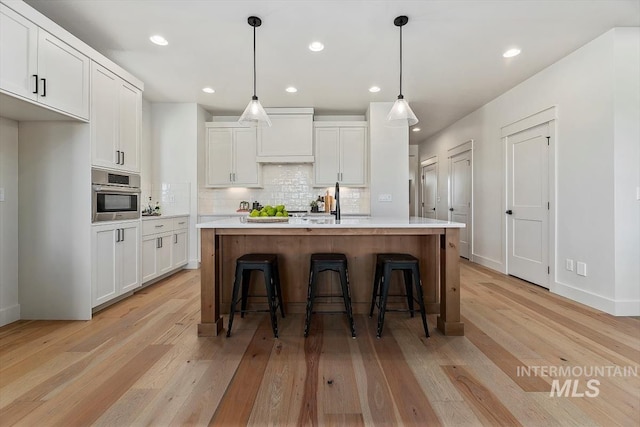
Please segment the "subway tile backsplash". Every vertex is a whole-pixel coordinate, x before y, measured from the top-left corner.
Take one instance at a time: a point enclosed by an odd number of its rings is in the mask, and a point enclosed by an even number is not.
[[[334,196],[334,187],[316,188],[312,187],[313,179],[313,166],[309,164],[264,164],[262,168],[262,178],[263,188],[235,188],[221,189],[199,188],[198,215],[228,214],[236,211],[241,201],[257,201],[264,205],[284,204],[288,210],[309,210],[311,201],[318,199],[318,195],[324,195],[328,189],[330,195]],[[341,212],[347,214],[369,214],[370,210],[369,188],[340,188]]]

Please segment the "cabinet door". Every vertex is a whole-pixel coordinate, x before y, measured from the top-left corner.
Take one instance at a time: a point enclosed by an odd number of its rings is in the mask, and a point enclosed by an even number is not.
[[[334,185],[339,179],[339,168],[340,164],[339,155],[339,128],[315,128],[315,161],[314,165],[315,181],[315,185]]]
[[[172,261],[173,235],[172,233],[166,233],[158,236],[159,242],[159,246],[156,250],[156,259],[158,271],[159,276],[160,275],[164,274],[173,269]]]
[[[232,177],[232,150],[232,128],[216,128],[214,129],[208,129],[206,151],[206,180],[205,182],[207,186],[230,186]]]
[[[257,128],[233,128],[234,141],[235,173],[233,177],[233,185],[258,185],[258,165],[256,161],[256,152],[257,132]]]
[[[0,89],[29,99],[36,100],[38,95],[35,91],[35,80],[37,73],[37,50],[38,30],[37,26],[0,3]]]
[[[340,128],[340,182],[346,185],[366,185],[366,129],[357,127],[347,127],[345,128]]]
[[[159,244],[157,237],[153,235],[143,237],[142,242],[141,255],[142,263],[142,284],[158,276],[158,270],[156,256],[156,251]]]
[[[127,171],[138,172],[140,168],[139,159],[140,139],[141,117],[141,92],[136,88],[122,81],[119,85],[119,148],[122,153],[123,164],[119,167]]]
[[[100,226],[92,228],[92,238],[93,242],[92,255],[93,260],[92,271],[92,308],[106,302],[118,295],[117,278],[119,274],[116,263],[116,232],[114,226]]]
[[[119,79],[116,75],[94,63],[92,63],[92,72],[91,121],[92,164],[96,166],[115,167],[117,163],[117,155],[119,134],[118,123],[118,95]]]
[[[188,235],[187,230],[176,230],[173,235],[172,262],[172,267],[175,268],[185,265],[188,261],[187,248],[188,250]]]
[[[42,29],[38,29],[38,67],[39,89],[38,99],[41,103],[87,120],[89,119],[89,58]]]
[[[313,119],[312,115],[284,115],[271,115],[270,119],[272,123],[272,127],[259,127],[260,135],[258,155],[267,157],[272,156],[280,157],[295,156],[313,156]]]
[[[140,228],[138,224],[133,224],[121,228],[121,240],[118,244],[118,249],[120,257],[121,267],[121,285],[120,293],[124,293],[135,289],[140,286],[139,272],[140,258],[139,232]]]

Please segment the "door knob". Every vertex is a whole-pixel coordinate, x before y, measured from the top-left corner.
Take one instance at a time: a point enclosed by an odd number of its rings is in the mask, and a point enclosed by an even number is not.
[[[434,211],[437,209],[435,207],[431,209]]]
[[[513,213],[513,211],[511,210],[507,210],[505,213],[509,215],[512,215]]]

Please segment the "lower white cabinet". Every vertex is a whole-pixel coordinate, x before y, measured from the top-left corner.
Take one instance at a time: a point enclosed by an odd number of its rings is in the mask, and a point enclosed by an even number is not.
[[[156,278],[181,267],[187,264],[188,260],[188,234],[189,216],[182,216],[171,218],[158,218],[143,220],[142,243],[142,283],[145,283]]]
[[[138,220],[133,222],[111,223],[92,226],[92,307],[98,306],[135,289],[140,286],[139,272],[140,268],[140,225]]]

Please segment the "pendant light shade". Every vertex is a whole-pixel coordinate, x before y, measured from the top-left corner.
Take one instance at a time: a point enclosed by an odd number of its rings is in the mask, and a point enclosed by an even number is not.
[[[239,120],[239,124],[250,126],[263,126],[261,125],[271,126],[271,121],[260,103],[256,94],[256,27],[261,26],[261,19],[254,16],[248,17],[248,23],[253,29],[253,94],[252,99],[246,107]]]
[[[393,125],[401,126],[406,125],[411,126],[418,123],[418,119],[411,109],[408,103],[404,98],[402,91],[402,27],[408,23],[408,16],[399,16],[394,19],[394,25],[398,26],[400,31],[400,80],[400,91],[397,99],[387,117],[387,120]]]

